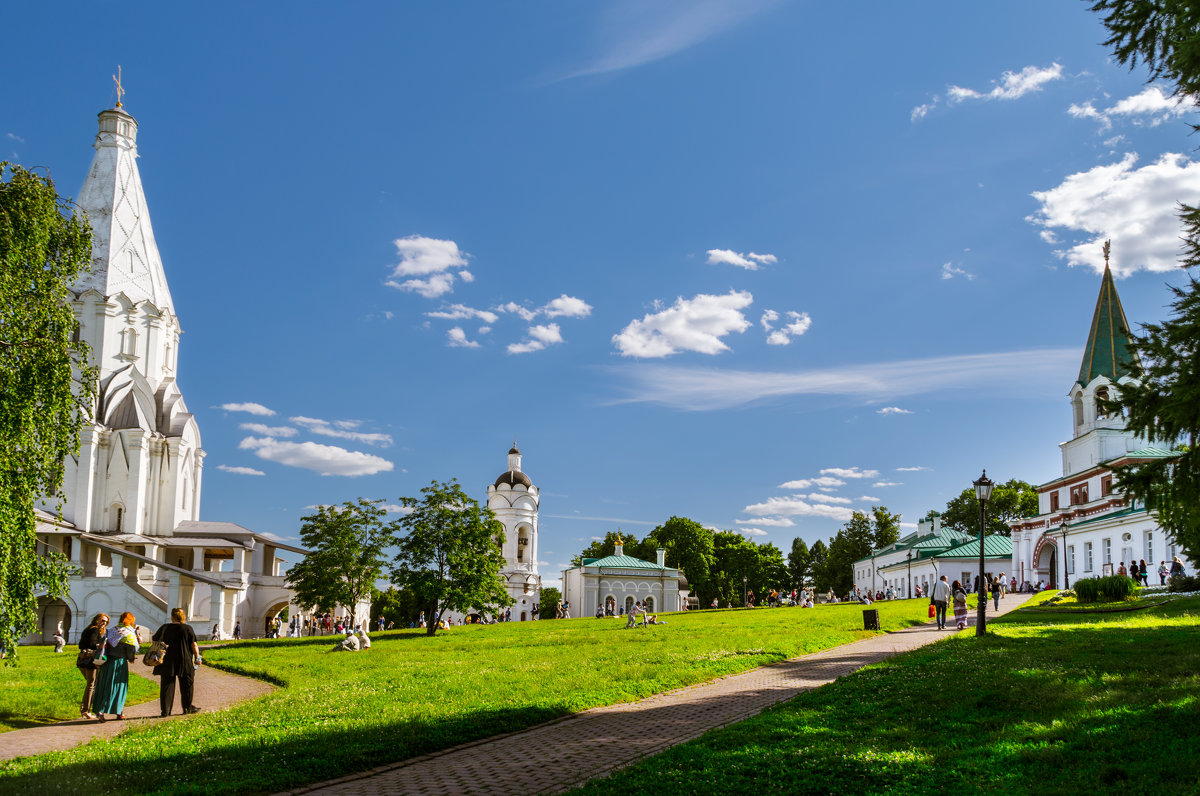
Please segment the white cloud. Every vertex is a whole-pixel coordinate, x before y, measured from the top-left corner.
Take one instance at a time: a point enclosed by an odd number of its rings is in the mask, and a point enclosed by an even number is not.
[[[672,307],[645,316],[640,320],[634,320],[611,339],[623,356],[642,358],[661,358],[683,351],[715,354],[729,350],[720,339],[733,332],[743,333],[750,325],[741,311],[754,302],[750,292],[731,292],[724,295],[700,294],[691,299],[678,298]]]
[[[330,422],[326,420],[301,416],[290,417],[290,421],[302,426],[311,433],[386,447],[392,445],[393,439],[389,434],[356,432],[351,429],[361,425],[361,421],[347,421],[343,420]]]
[[[548,318],[562,317],[575,318],[589,317],[593,307],[581,299],[564,294],[559,297],[548,302],[541,310]]]
[[[717,249],[712,249],[705,252],[708,256],[707,264],[729,264],[748,270],[758,270],[762,264],[774,264],[778,261],[774,254],[759,254],[752,252],[743,254],[731,250]]]
[[[825,517],[840,521],[844,521],[850,519],[852,515],[851,509],[845,507],[822,504],[815,504],[804,500],[802,496],[797,495],[789,497],[772,497],[761,503],[752,504],[745,507],[744,512],[751,515],[778,516],[806,516]]]
[[[1196,105],[1182,97],[1168,95],[1157,86],[1149,86],[1138,94],[1127,97],[1102,110],[1097,109],[1092,102],[1071,105],[1068,109],[1068,113],[1075,118],[1090,118],[1100,123],[1102,132],[1111,128],[1114,117],[1125,117],[1137,126],[1156,126],[1196,110]]]
[[[940,97],[935,96],[930,102],[916,106],[912,110],[910,114],[910,119],[913,123],[926,117],[929,112],[935,108],[940,100]]]
[[[20,143],[25,143],[25,139],[13,133],[10,132],[6,134],[9,139],[16,141]]]
[[[287,426],[282,426],[274,427],[259,423],[241,423],[239,428],[256,434],[273,437],[290,437],[294,436],[298,433],[297,429]]]
[[[455,326],[447,331],[448,345],[450,347],[479,348],[481,344],[476,341],[472,341],[467,338],[466,334],[462,328]]]
[[[735,520],[735,523],[741,525],[752,524],[773,527],[793,527],[796,523],[788,517],[762,517],[751,520]]]
[[[849,468],[827,468],[820,471],[821,475],[829,475],[841,478],[857,479],[878,477],[881,474],[876,470],[862,470],[856,466]]]
[[[950,262],[947,262],[942,265],[941,274],[941,280],[948,280],[957,276],[961,276],[969,280],[973,280],[976,276],[972,273],[968,272],[960,267],[954,265]]]
[[[451,269],[464,269],[467,264],[468,255],[461,251],[454,241],[434,239],[418,235],[411,235],[394,241],[400,261],[394,268],[386,284],[401,290],[415,292],[426,298],[434,298],[452,290],[456,276],[469,283],[474,277],[466,270],[455,271]]]
[[[218,470],[234,474],[256,476],[265,476],[265,472],[253,468],[241,466],[231,466],[222,464],[217,466]]]
[[[643,3],[638,0],[626,0],[600,5],[606,15],[599,26],[601,42],[600,51],[587,65],[556,78],[561,80],[621,71],[656,61],[696,45],[737,26],[750,17],[777,4],[774,0],[741,0],[737,3],[728,3],[721,0],[674,0],[670,2]]]
[[[380,457],[339,447],[310,442],[296,443],[267,438],[247,437],[238,444],[240,449],[253,451],[260,458],[289,466],[311,470],[324,475],[357,476],[392,471],[394,464]]]
[[[777,488],[783,489],[800,490],[808,489],[815,486],[822,489],[839,487],[845,485],[845,481],[838,478],[827,476],[823,476],[815,478],[795,480],[780,484]]]
[[[1040,90],[1046,83],[1062,78],[1062,65],[1053,62],[1049,67],[1028,66],[1017,72],[1004,71],[999,81],[993,81],[993,86],[989,91],[981,92],[973,89],[956,86],[949,87],[947,93],[952,104],[970,99],[987,100],[1011,100],[1020,98],[1029,93]]]
[[[804,396],[841,396],[853,403],[892,401],[916,395],[1005,384],[1020,384],[1021,394],[1053,389],[1060,382],[1062,372],[1078,365],[1078,350],[1065,348],[939,357],[845,366],[816,370],[779,371],[737,370],[717,368],[641,364],[612,368],[626,379],[619,387],[625,393],[607,403],[649,403],[694,411],[726,409],[765,400]]]
[[[472,308],[462,304],[453,304],[436,311],[424,313],[428,317],[451,320],[471,319],[476,318],[484,321],[489,324],[497,321],[499,316],[494,312]]]
[[[880,502],[880,499],[878,497],[866,496],[861,496],[856,499],[859,501],[874,503]]]
[[[819,493],[811,493],[806,496],[798,495],[795,497],[806,497],[808,501],[819,503],[848,505],[852,502],[849,498]]]
[[[416,508],[409,506],[405,506],[397,504],[382,504],[379,508],[390,514],[398,514],[407,515],[414,512]]]
[[[507,348],[508,353],[513,354],[527,353],[544,349],[548,346],[563,342],[558,324],[552,324],[531,326],[528,330],[529,339],[520,343],[510,344]]]
[[[877,410],[876,414],[887,415],[914,414],[911,410],[904,409],[896,406],[888,406]]]
[[[763,327],[764,331],[768,333],[772,331],[774,322],[779,319],[779,313],[773,310],[767,309],[763,313],[760,319],[760,323]]]
[[[786,314],[789,320],[783,327],[772,331],[768,334],[766,341],[769,345],[788,345],[793,337],[803,335],[811,326],[811,320],[808,314],[789,311]],[[764,314],[764,327],[766,323]]]
[[[533,320],[537,315],[539,310],[532,310],[511,301],[507,303],[496,307],[497,311],[516,314],[524,320],[529,321]]]
[[[879,488],[894,487],[903,485],[903,482],[885,481],[879,481],[872,484],[872,488]]]
[[[1127,275],[1142,269],[1154,272],[1177,271],[1180,251],[1181,224],[1177,215],[1179,202],[1195,204],[1200,200],[1200,164],[1175,153],[1165,154],[1153,163],[1140,168],[1133,168],[1138,156],[1130,152],[1118,163],[1094,167],[1089,171],[1069,175],[1055,188],[1031,194],[1040,204],[1039,211],[1026,219],[1036,226],[1081,232],[1082,242],[1054,252],[1072,266],[1083,265],[1102,273],[1104,265],[1102,244],[1107,239],[1115,240],[1112,267],[1116,275]]]
[[[251,402],[243,403],[228,403],[220,405],[218,408],[228,412],[243,412],[259,416],[271,416],[276,415],[274,411],[260,404]]]
[[[901,472],[911,472],[928,471],[932,471],[932,468],[924,466],[909,466],[905,467],[900,467],[896,468],[896,471]]]
[[[768,535],[767,532],[759,528],[753,527],[748,527],[739,529],[741,533],[748,535],[759,536],[764,536]]]

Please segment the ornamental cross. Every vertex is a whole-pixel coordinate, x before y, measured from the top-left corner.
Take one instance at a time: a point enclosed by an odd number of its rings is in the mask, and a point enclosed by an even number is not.
[[[122,108],[122,98],[125,91],[123,88],[121,81],[121,67],[119,64],[117,74],[112,76],[116,88],[117,98],[116,108]]]
[[[1107,270],[1109,268],[1110,246],[1111,242],[1110,240],[1106,240],[1103,246],[1103,253]]]

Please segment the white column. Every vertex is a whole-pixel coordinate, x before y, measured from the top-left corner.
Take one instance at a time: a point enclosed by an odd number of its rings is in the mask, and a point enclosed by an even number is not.
[[[123,432],[127,444],[126,448],[129,454],[129,467],[127,501],[127,510],[124,522],[124,530],[128,533],[140,534],[144,532],[147,489],[147,473],[148,469],[146,432],[138,428]]]

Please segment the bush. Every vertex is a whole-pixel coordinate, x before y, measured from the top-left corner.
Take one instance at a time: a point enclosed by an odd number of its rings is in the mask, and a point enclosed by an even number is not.
[[[1138,588],[1131,577],[1120,575],[1099,578],[1087,578],[1075,582],[1075,590],[1079,603],[1089,603],[1101,600],[1107,602],[1115,602],[1124,600],[1133,596]]]
[[[1200,591],[1200,576],[1196,576],[1177,575],[1169,578],[1168,583],[1168,592],[1193,592]]]

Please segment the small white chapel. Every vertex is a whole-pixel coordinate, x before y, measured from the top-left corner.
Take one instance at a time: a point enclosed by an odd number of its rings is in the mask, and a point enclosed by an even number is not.
[[[504,538],[502,549],[505,560],[500,576],[513,603],[512,610],[512,621],[535,620],[533,607],[540,602],[541,578],[538,568],[538,518],[540,502],[540,490],[522,470],[522,455],[515,443],[507,453],[507,467],[487,489],[487,506],[504,526]]]
[[[140,626],[152,629],[167,621],[170,608],[182,607],[199,636],[207,639],[215,626],[227,637],[239,621],[245,636],[262,635],[266,622],[291,605],[294,593],[286,587],[279,551],[305,552],[232,523],[199,519],[204,457],[197,420],[187,409],[178,381],[180,328],[155,239],[137,162],[137,121],[118,104],[99,113],[94,157],[77,202],[86,212],[94,233],[91,272],[82,276],[72,289],[78,336],[89,345],[99,374],[92,422],[81,430],[79,456],[66,462],[61,517],[56,515],[54,501],[43,501],[37,533],[40,550],[61,551],[77,569],[67,601],[39,600],[40,631],[22,641],[47,644],[58,627],[73,641],[96,613],[134,612]]]

